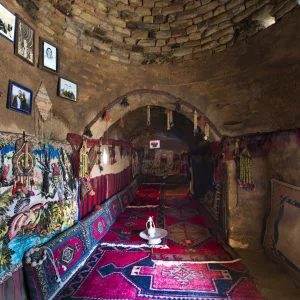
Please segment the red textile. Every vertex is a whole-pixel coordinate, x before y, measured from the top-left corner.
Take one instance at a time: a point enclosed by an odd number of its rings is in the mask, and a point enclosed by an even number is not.
[[[131,174],[131,166],[130,166],[118,174],[110,174],[99,176],[100,177],[91,178],[91,182],[95,195],[91,196],[87,194],[81,200],[79,208],[80,214],[81,219],[94,210],[94,206],[103,203],[107,199],[116,194],[130,184],[132,179]]]

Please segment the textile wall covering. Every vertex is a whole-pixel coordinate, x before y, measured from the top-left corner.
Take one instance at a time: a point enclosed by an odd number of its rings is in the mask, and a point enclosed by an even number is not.
[[[72,150],[69,144],[65,143],[52,141],[45,144],[33,137],[29,136],[25,136],[28,146],[28,152],[33,154],[33,164],[32,175],[25,185],[25,176],[16,176],[16,171],[19,167],[15,160],[17,151],[16,147],[23,143],[23,137],[18,134],[5,133],[0,132],[0,284],[7,279],[22,266],[21,262],[24,254],[27,250],[37,245],[43,244],[71,226],[78,220],[78,214],[77,193],[78,187],[76,179],[74,178],[71,158]],[[22,159],[27,159],[23,157],[17,163],[22,164]]]

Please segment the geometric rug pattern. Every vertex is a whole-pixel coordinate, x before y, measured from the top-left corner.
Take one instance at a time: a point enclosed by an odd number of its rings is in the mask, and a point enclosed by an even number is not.
[[[131,251],[119,251],[112,248],[99,246],[89,258],[84,265],[63,288],[54,299],[58,300],[67,299],[73,300],[84,299],[102,300],[107,299],[134,299],[138,300],[153,299],[184,299],[215,300],[248,300],[252,299],[259,300],[264,299],[244,266],[239,262],[228,264],[183,264],[176,266],[155,265],[151,260],[148,252],[136,251],[132,249]]]

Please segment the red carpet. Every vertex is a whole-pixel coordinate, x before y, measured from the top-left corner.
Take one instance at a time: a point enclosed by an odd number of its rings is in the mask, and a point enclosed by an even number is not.
[[[256,285],[252,280],[248,272],[241,263],[223,264],[182,264],[179,266],[166,266],[154,265],[149,258],[149,253],[145,252],[127,251],[119,251],[109,248],[99,248],[94,251],[94,252],[82,268],[74,275],[72,279],[58,294],[55,299],[65,300],[86,299],[100,300],[111,299],[132,299],[143,300],[151,298],[154,299],[170,299],[227,300],[259,300],[264,299],[260,293]]]
[[[119,246],[130,247],[141,247],[146,245],[147,241],[139,237],[139,233],[146,229],[146,223],[149,217],[152,216],[157,228],[158,220],[158,212],[159,212],[157,207],[149,207],[143,208],[135,207],[131,207],[125,209],[118,217],[118,218],[106,234],[101,241],[101,245]]]
[[[161,185],[159,184],[152,184],[146,185],[148,184],[143,184],[142,186],[137,193],[137,194],[134,200],[131,204],[131,206],[140,206],[155,205],[159,205],[160,203],[160,196],[161,194],[160,189]]]

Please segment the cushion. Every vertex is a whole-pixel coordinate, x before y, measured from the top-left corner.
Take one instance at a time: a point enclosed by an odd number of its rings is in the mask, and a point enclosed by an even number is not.
[[[50,248],[52,252],[57,265],[57,270],[63,283],[68,280],[73,274],[84,260],[89,255],[90,245],[89,237],[83,229],[82,224],[77,224],[61,234],[49,242],[44,246]],[[38,265],[34,267],[30,264],[28,264],[24,261],[25,276],[28,283],[31,299],[48,299],[60,288],[56,273],[48,254],[46,259],[42,265]],[[43,250],[39,250],[30,255],[31,261],[39,261],[43,255]]]
[[[95,246],[102,238],[106,233],[108,231],[111,224],[110,222],[110,218],[107,211],[101,207],[101,208],[95,211],[88,216],[83,220],[82,219],[81,223],[89,238],[91,245],[91,247]]]
[[[113,224],[120,213],[121,213],[122,209],[121,205],[120,200],[117,196],[114,196],[107,200],[102,206],[103,208],[106,212],[109,217],[110,221],[110,224]]]

